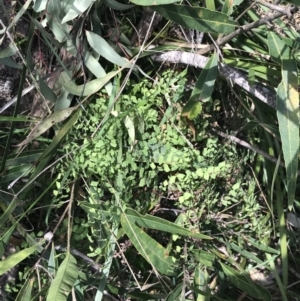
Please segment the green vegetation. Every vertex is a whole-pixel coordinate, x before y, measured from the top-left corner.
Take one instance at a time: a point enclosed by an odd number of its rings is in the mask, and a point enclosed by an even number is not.
[[[16,79],[15,100],[0,103],[1,136],[0,217],[1,236],[0,254],[6,256],[0,263],[0,298],[7,300],[150,300],[300,300],[300,292],[296,284],[299,280],[299,197],[298,165],[299,139],[299,97],[298,93],[299,39],[296,16],[299,9],[285,1],[249,3],[245,1],[205,1],[180,3],[170,0],[119,2],[113,0],[93,1],[39,0],[11,5],[1,1],[3,16],[0,55],[0,87],[3,91],[12,81],[1,84],[1,79],[12,67],[22,70]],[[28,85],[32,83],[29,108],[21,94]],[[23,239],[22,245],[11,247],[10,240],[16,233]],[[3,279],[16,267],[18,276],[10,283]],[[28,26],[28,32],[21,34],[20,28]]]

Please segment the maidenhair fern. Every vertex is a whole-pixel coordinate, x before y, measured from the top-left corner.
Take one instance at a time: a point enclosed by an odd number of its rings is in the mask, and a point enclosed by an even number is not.
[[[68,136],[63,147],[64,152],[70,154],[57,167],[58,172],[68,178],[55,193],[59,201],[65,190],[69,190],[67,183],[83,178],[86,192],[85,201],[97,207],[98,214],[86,217],[92,233],[90,240],[96,239],[98,247],[90,247],[90,255],[102,255],[107,244],[107,226],[117,222],[101,216],[101,211],[117,210],[121,213],[120,208],[130,207],[142,213],[146,213],[167,198],[174,206],[184,208],[189,217],[197,211],[206,212],[212,209],[218,211],[220,206],[233,204],[243,199],[248,203],[247,196],[241,184],[238,191],[231,189],[228,183],[239,163],[236,151],[228,144],[221,144],[218,137],[210,136],[207,127],[209,123],[209,114],[205,115],[205,105],[202,115],[191,123],[180,116],[184,103],[184,95],[185,71],[180,74],[168,71],[155,84],[146,79],[138,83],[129,83],[107,119],[108,101],[105,96],[99,97],[87,107]],[[91,139],[99,124],[105,118],[99,132]],[[76,234],[79,238],[85,229],[81,229]],[[195,137],[201,138],[193,143]]]
[[[217,160],[218,144],[217,138],[209,138],[203,147],[194,148],[190,141],[192,137],[190,127],[181,116],[182,105],[184,101],[184,86],[186,78],[186,71],[179,73],[166,71],[160,79],[153,83],[146,79],[136,84],[131,83],[115,105],[109,117],[103,125],[99,134],[93,139],[89,139],[107,113],[107,98],[103,96],[96,99],[81,115],[63,147],[66,153],[78,148],[78,151],[72,152],[58,167],[61,173],[67,168],[71,169],[70,176],[77,179],[84,175],[86,183],[93,183],[94,197],[96,192],[98,201],[103,200],[107,202],[112,199],[112,188],[118,192],[124,203],[140,211],[149,210],[159,199],[158,195],[168,193],[172,190],[177,191],[180,195],[188,190],[193,195],[193,191],[197,191],[203,182],[224,177],[230,173],[230,164]],[[134,143],[130,142],[128,130],[124,125],[125,116],[134,123],[135,139]],[[204,128],[208,125],[207,117],[203,116],[193,126],[198,129]],[[86,146],[79,148],[82,143]]]

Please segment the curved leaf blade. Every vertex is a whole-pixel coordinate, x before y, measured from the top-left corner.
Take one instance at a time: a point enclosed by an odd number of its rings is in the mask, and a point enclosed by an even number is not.
[[[166,275],[171,276],[175,275],[175,259],[169,256],[168,251],[164,248],[161,245],[133,223],[128,220],[124,213],[121,216],[121,223],[124,230],[126,234],[129,238],[137,250],[142,256],[147,261],[156,269],[160,272]]]
[[[203,102],[207,102],[210,98],[213,91],[215,82],[218,72],[218,54],[215,52],[211,57],[206,64],[204,68],[201,72],[198,78],[194,89],[190,98],[190,100],[196,101],[202,100]]]
[[[194,233],[187,229],[161,218],[146,214],[144,216],[132,209],[127,209],[126,211],[126,215],[128,219],[131,223],[133,223],[142,228],[146,228],[167,232],[173,234],[196,238],[201,239],[213,239],[209,236],[200,234],[201,233]]]
[[[297,63],[293,57],[291,50],[286,43],[279,38],[275,33],[269,33],[268,35],[269,51],[272,58],[277,61],[281,60],[281,70],[282,80],[278,87],[276,96],[277,114],[284,158],[286,170],[288,197],[288,206],[291,211],[293,205],[296,187],[299,149],[299,102],[297,68]]]
[[[17,146],[21,146],[26,144],[40,136],[42,134],[50,128],[55,124],[63,121],[71,115],[71,113],[78,107],[74,107],[59,111],[58,111],[52,114],[50,117],[38,124],[29,137],[28,137],[22,142]]]
[[[244,273],[242,274],[238,272],[232,268],[220,262],[220,264],[225,274],[229,279],[235,286],[248,294],[257,300],[271,301],[271,296],[268,290],[253,282],[248,274]]]
[[[40,12],[44,10],[47,6],[47,2],[49,1],[46,0],[37,0],[34,2],[33,9],[36,12]]]
[[[35,282],[35,278],[33,276],[32,278],[28,278],[20,290],[18,295],[16,299],[16,301],[31,301],[32,299],[31,294],[34,282]]]
[[[86,30],[86,34],[88,42],[93,49],[100,55],[104,57],[104,58],[112,63],[121,67],[131,67],[132,64],[118,54],[102,37],[92,32]]]
[[[64,23],[63,25],[59,16],[61,15],[61,6],[56,4],[58,3],[54,0],[49,0],[47,6],[47,12],[46,16],[47,22],[53,33],[56,39],[61,43],[65,41],[65,39],[70,39],[69,33],[70,29],[68,28],[68,24]],[[38,22],[34,22],[36,26]]]
[[[120,3],[114,0],[104,0],[104,3],[109,7],[115,10],[123,11],[129,9],[130,9],[134,7],[134,5],[131,5]]]
[[[17,50],[17,49],[14,43],[10,43],[6,48],[0,51],[0,59],[7,58],[5,57],[10,57],[16,54]]]
[[[33,253],[40,247],[41,243],[37,244],[36,244],[28,248],[22,250],[8,257],[0,262],[0,275],[2,275],[18,264],[29,256]]]
[[[133,3],[142,6],[149,6],[164,5],[171,4],[177,2],[179,2],[179,0],[129,0]]]
[[[189,120],[193,120],[194,119],[200,114],[202,110],[202,106],[200,103],[200,101],[197,101],[189,100],[184,107],[181,114],[183,117],[187,117]]]
[[[230,20],[228,16],[222,13],[199,7],[194,7],[179,5],[169,4],[171,5],[156,6],[151,8],[169,20],[173,21],[178,24],[188,28],[195,29],[202,32],[218,33],[222,33],[227,34],[233,31],[238,24],[234,21]]]
[[[101,78],[107,75],[106,74],[106,73],[102,66],[100,64],[93,56],[87,48],[86,50],[84,46],[84,53],[85,53],[84,57],[84,61],[87,68],[94,74],[96,78]],[[112,92],[112,85],[109,81],[106,85],[105,83],[105,88],[109,96]]]
[[[54,110],[55,112],[63,110],[69,108],[71,104],[72,96],[63,86],[61,89],[60,95],[58,97],[56,103],[55,101],[55,106]]]
[[[61,301],[66,301],[68,296],[72,289],[77,279],[79,272],[77,265],[76,259],[68,252],[66,255],[66,257],[61,264],[58,269],[56,276],[52,282],[49,289],[46,301],[54,301],[52,300]]]
[[[202,107],[199,101],[207,102],[210,98],[213,91],[215,82],[218,72],[218,54],[215,52],[207,62],[204,68],[201,72],[197,80],[195,87],[192,92],[192,94],[189,100],[182,110],[182,115],[192,120],[198,116],[202,112]]]
[[[87,85],[82,85],[78,86],[67,78],[66,77],[62,78],[61,75],[58,80],[60,84],[66,88],[71,94],[79,96],[88,96],[93,94],[99,91],[102,87],[108,83],[110,79],[111,79],[121,71],[113,71],[115,72],[110,72],[105,75],[106,76],[91,81],[85,84]]]
[[[74,19],[78,16],[85,12],[88,8],[95,0],[75,0],[73,4],[65,16],[62,20],[62,24]]]
[[[268,41],[269,53],[272,59],[276,62],[280,62],[281,57],[283,49],[286,45],[285,44],[275,33],[271,32],[269,33],[268,34]]]
[[[30,171],[32,169],[32,165],[30,164],[24,164],[17,166],[13,166],[12,168],[8,168],[5,174],[1,177],[0,178],[0,182],[1,184],[9,182],[13,182],[21,177],[26,177],[26,176]],[[13,185],[11,184],[9,186],[11,189]]]
[[[298,165],[299,145],[299,97],[297,89],[297,84],[295,87],[294,83],[298,81],[293,80],[290,73],[289,77],[289,81],[287,83],[284,79],[278,87],[277,92],[277,116],[278,118],[280,135],[282,140],[282,148],[285,161],[287,181],[288,197],[288,205],[290,210],[292,209],[295,195],[297,177],[298,173],[297,169]]]
[[[132,223],[136,224],[138,227],[152,229],[167,232],[173,234],[200,239],[212,239],[212,237],[198,233],[195,233],[176,224],[161,218],[146,214],[147,215],[141,215],[136,211],[132,209],[126,209],[126,215],[127,219]],[[92,204],[85,202],[81,202],[80,205],[87,213],[96,216],[94,217],[99,217],[99,213],[101,209],[101,218],[105,219],[113,216],[115,220],[119,219],[118,213],[110,210],[107,211],[97,204]]]
[[[135,129],[134,124],[131,118],[127,115],[124,120],[124,124],[128,132],[129,140],[130,138],[131,149],[132,149],[136,140],[135,137]]]
[[[52,155],[51,155],[57,148],[61,141],[66,135],[72,127],[76,122],[79,116],[81,110],[77,110],[65,124],[64,124],[51,143],[39,158],[39,163],[31,174],[30,178],[28,179],[28,183],[24,188],[21,194],[21,197],[24,197],[30,190],[34,183],[33,178],[34,180],[37,176],[37,175],[41,173],[44,168],[49,161]],[[28,235],[27,235],[29,239],[32,236]]]
[[[8,158],[6,162],[6,167],[11,166],[19,166],[25,163],[31,162],[35,162],[40,156],[41,155],[43,150],[39,149],[41,150],[35,150],[25,151],[20,154],[21,155],[15,156],[17,155],[12,155],[8,156]]]

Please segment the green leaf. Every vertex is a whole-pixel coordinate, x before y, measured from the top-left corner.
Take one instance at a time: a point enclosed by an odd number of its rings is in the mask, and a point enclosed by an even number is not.
[[[175,258],[169,256],[169,251],[161,246],[158,242],[153,239],[141,229],[129,220],[125,214],[121,214],[121,223],[124,230],[126,234],[142,257],[151,264],[151,266],[158,270],[159,272],[169,276],[175,275]]]
[[[70,116],[70,115],[74,110],[78,109],[77,107],[73,107],[61,111],[55,112],[49,117],[45,120],[38,124],[32,133],[22,142],[17,146],[20,146],[25,145],[31,141],[35,139],[50,128],[55,124],[59,122],[61,122]]]
[[[58,80],[60,84],[66,88],[71,94],[79,96],[89,96],[97,92],[111,79],[120,72],[119,69],[118,71],[110,72],[106,75],[104,77],[93,80],[89,82],[84,85],[77,86],[76,84],[69,80],[69,76],[68,78],[67,75],[62,73],[59,78]]]
[[[299,145],[299,97],[297,89],[297,79],[296,75],[294,80],[291,73],[288,70],[289,74],[289,81],[287,82],[283,80],[280,84],[277,90],[277,115],[279,124],[280,136],[281,136],[283,153],[285,161],[287,182],[288,196],[288,206],[290,210],[292,210],[295,194],[297,177],[298,173],[297,169],[298,165]],[[282,64],[289,64],[286,62]]]
[[[128,132],[131,147],[133,147],[135,143],[135,129],[134,124],[130,117],[127,115],[124,120],[124,124]]]
[[[128,218],[131,222],[136,223],[139,227],[153,229],[162,231],[174,234],[201,239],[213,239],[209,236],[198,233],[194,233],[186,229],[166,220],[161,218],[146,214],[145,216],[141,215],[137,212],[136,211],[131,209],[127,209],[126,214]]]
[[[117,2],[118,1],[112,0],[104,0],[104,3],[109,7],[114,10],[117,10],[122,11],[130,9],[134,7],[134,5],[129,5]]]
[[[66,39],[70,39],[69,33],[70,29],[68,24],[66,23],[62,24],[60,17],[62,12],[62,8],[61,5],[57,5],[57,1],[55,0],[49,0],[47,4],[47,12],[46,16],[47,22],[52,31],[55,36],[56,39],[61,43],[65,41]]]
[[[224,3],[224,4],[222,8],[222,13],[224,13],[228,15],[231,15],[233,11],[233,7],[239,5],[244,1],[242,0],[225,0]]]
[[[280,251],[267,246],[260,242],[250,237],[243,236],[243,239],[254,247],[264,252],[273,254],[280,255]]]
[[[222,267],[223,271],[225,274],[234,285],[241,290],[257,300],[271,301],[271,296],[269,292],[269,291],[257,284],[252,281],[249,275],[244,272],[240,273],[232,268],[220,262],[220,264]]]
[[[119,55],[102,37],[92,32],[88,31],[86,31],[86,33],[87,39],[91,47],[100,55],[112,63],[121,67],[131,67],[132,63],[131,63],[127,60]]]
[[[24,5],[20,8],[19,8],[17,13],[12,20],[10,20],[9,24],[6,29],[8,31],[14,26],[18,23],[19,19],[23,16],[23,14],[27,12],[30,5],[32,1],[33,0],[29,0],[24,3]]]
[[[142,215],[132,209],[127,209],[126,212],[127,219],[136,224],[140,227],[152,229],[189,237],[193,237],[199,239],[213,239],[209,236],[192,232],[180,226],[161,218],[146,214],[147,215]],[[118,219],[118,215],[117,212],[112,212],[111,210],[105,211],[102,206],[96,204],[92,204],[84,202],[81,202],[80,205],[87,213],[92,214],[96,218],[100,218],[102,219],[109,218],[113,215],[115,219]]]
[[[295,193],[297,177],[297,173],[299,149],[299,100],[298,87],[297,64],[292,55],[290,48],[274,33],[269,33],[268,36],[269,48],[270,54],[274,60],[281,60],[281,68],[282,80],[278,87],[276,97],[277,103],[277,114],[284,158],[286,170],[288,197],[288,206],[291,211],[293,205]]]
[[[56,272],[58,268],[58,260],[56,256],[56,253],[55,248],[53,242],[51,245],[51,251],[49,255],[48,264],[48,272],[52,275],[50,276],[54,277],[56,276]]]
[[[227,15],[219,12],[209,10],[204,8],[170,4],[170,5],[157,6],[151,8],[168,19],[178,24],[188,28],[195,29],[202,32],[219,33],[223,33],[227,34],[233,31],[238,24],[234,21],[230,20]]]
[[[98,287],[97,293],[95,299],[96,300],[102,300],[107,283],[107,282],[109,278],[110,271],[114,256],[116,244],[116,238],[118,234],[118,232],[119,224],[114,224],[111,230],[112,231],[108,238],[107,237],[108,243],[108,244],[106,248],[105,260],[102,271],[101,276],[101,281]]]
[[[17,51],[17,48],[16,48],[14,43],[10,43],[6,48],[0,51],[0,59],[1,59],[15,55]]]
[[[282,281],[282,275],[279,276],[279,274],[274,262],[275,258],[270,255],[271,254],[266,254],[266,256],[270,266],[270,270],[271,270],[276,280],[278,288],[279,288],[281,295],[281,297],[282,301],[288,301],[287,295],[287,289],[286,291],[287,284],[284,285]],[[284,279],[284,276],[283,277]]]
[[[78,276],[79,272],[77,265],[76,259],[68,252],[66,255],[66,257],[61,264],[58,269],[56,276],[52,282],[49,289],[46,301],[66,301],[68,296],[71,291]]]
[[[19,65],[10,58],[8,57],[4,58],[1,58],[0,61],[0,65],[3,65],[11,67],[17,69],[22,69],[22,67],[23,66]]]
[[[33,253],[41,246],[42,242],[39,243],[34,245],[28,248],[22,250],[18,252],[11,255],[5,259],[0,262],[0,275],[2,275],[18,264],[29,256]]]
[[[21,177],[25,177],[29,173],[32,168],[32,165],[30,164],[25,164],[18,166],[14,166],[8,169],[7,170],[5,174],[1,177],[0,178],[0,183],[5,183],[9,182],[14,181]],[[12,188],[12,186],[8,187],[11,188]]]
[[[211,57],[206,64],[204,68],[201,72],[197,80],[195,87],[189,100],[191,101],[202,100],[203,102],[207,102],[210,98],[213,91],[215,82],[218,72],[218,54],[215,52]]]
[[[22,122],[38,122],[37,120],[33,119],[29,118],[31,117],[16,116],[18,117],[6,116],[0,116],[0,122],[19,122],[17,121]]]
[[[183,283],[181,282],[182,283],[178,284],[176,288],[172,291],[171,291],[166,300],[167,301],[173,301],[180,300],[177,298],[179,298],[182,292],[183,288]]]
[[[0,219],[0,226],[1,228],[8,219],[9,221],[10,216],[15,209],[18,204],[18,200],[17,198],[13,198],[13,200],[9,203],[8,207],[2,205],[4,203],[5,205],[5,200],[2,200],[2,197],[0,201],[1,204],[1,208],[4,212],[1,214]]]
[[[31,277],[26,280],[24,284],[19,291],[18,295],[15,301],[31,301],[32,299],[31,294],[34,282],[35,282],[35,278],[33,277]]]
[[[182,111],[181,115],[188,118],[190,120],[192,120],[196,118],[202,111],[202,106],[199,100],[189,100],[186,104],[182,110]]]
[[[285,1],[293,4],[294,4],[298,6],[300,6],[300,0],[287,0]]]
[[[218,71],[217,67],[218,65],[218,56],[215,52],[208,61],[205,66],[198,78],[195,87],[189,100],[182,110],[182,116],[184,116],[191,120],[195,119],[202,111],[202,107],[200,103],[200,99],[204,102],[208,101],[210,98],[214,88],[215,79],[216,79]]]
[[[48,85],[40,78],[39,83],[40,90],[42,94],[45,98],[53,103],[55,103],[57,98],[55,94],[52,89],[50,89]]]
[[[75,0],[67,13],[63,19],[62,18],[61,24],[63,24],[69,21],[74,19],[78,16],[85,12],[92,4],[95,0],[83,0],[85,1],[79,0]]]
[[[195,269],[194,280],[194,287],[202,291],[204,291],[208,290],[208,276],[206,270],[202,271],[201,265],[199,264],[198,263]],[[209,297],[205,296],[207,295],[198,294],[196,301],[209,301]]]
[[[263,261],[261,260],[251,252],[245,250],[239,246],[234,243],[230,243],[230,246],[231,248],[242,256],[252,261],[257,263],[258,264],[263,264]]]
[[[54,113],[55,112],[60,111],[69,108],[71,104],[72,96],[66,88],[62,87],[60,90],[60,94],[57,99],[55,103]]]
[[[36,0],[34,3],[33,8],[35,12],[40,12],[44,10],[45,10],[45,9],[47,5],[48,0]]]
[[[66,135],[72,127],[76,122],[79,116],[81,110],[77,110],[72,116],[63,126],[58,133],[53,139],[51,143],[39,158],[39,163],[38,165],[32,173],[29,179],[20,196],[21,199],[26,196],[27,192],[30,191],[31,188],[34,184],[34,180],[42,171],[45,167],[48,161],[52,158],[51,156],[53,153],[57,148],[61,141]]]
[[[272,59],[276,62],[280,63],[283,50],[286,46],[286,45],[275,33],[271,32],[269,32],[268,35],[268,41],[269,53]]]
[[[255,83],[255,70],[250,68],[248,72],[248,81],[250,86],[253,87]]]
[[[102,66],[100,64],[93,56],[87,48],[86,50],[84,46],[84,61],[87,68],[94,74],[96,78],[101,78],[106,76],[106,73]],[[109,81],[106,85],[105,83],[105,88],[109,96],[112,92],[112,85]]]
[[[203,265],[205,265],[207,267],[212,268],[214,264],[216,256],[215,255],[208,252],[200,249],[195,249],[197,250],[192,250],[192,252],[197,260]]]
[[[178,2],[180,1],[178,0],[129,0],[133,3],[142,6],[149,6],[164,5],[173,3]]]
[[[165,294],[156,294],[152,292],[150,294],[148,293],[141,293],[139,289],[137,290],[132,291],[127,291],[126,294],[126,296],[132,300],[158,300],[158,301],[166,298],[167,295]],[[107,286],[108,287],[110,292],[116,295],[124,295],[124,288],[122,287],[113,286],[112,284],[108,283]]]

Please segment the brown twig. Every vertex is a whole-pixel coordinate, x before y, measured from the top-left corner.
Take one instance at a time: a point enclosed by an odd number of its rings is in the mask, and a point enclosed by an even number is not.
[[[234,83],[243,88],[243,89],[271,107],[276,109],[276,95],[274,90],[271,90],[265,86],[259,83],[255,83],[252,87],[249,83],[247,79],[247,75],[243,72],[227,65],[223,63],[219,63],[218,67],[219,71],[219,75]],[[174,51],[169,51],[165,53],[160,53],[154,54],[150,57],[155,61],[162,62],[179,63],[192,66],[203,69],[209,59],[206,57],[201,55],[188,52]]]
[[[228,139],[235,143],[240,145],[253,151],[259,154],[266,159],[276,164],[278,160],[276,157],[272,156],[265,152],[259,149],[240,139],[234,136],[226,134],[226,133],[219,131],[214,128],[211,130],[216,133],[220,136],[224,138]],[[283,161],[280,161],[280,166],[285,167],[285,165]],[[300,170],[298,170],[298,175],[300,175]]]
[[[290,19],[291,16],[291,12],[286,10],[286,8],[278,5],[275,5],[271,3],[261,0],[256,0],[256,2],[275,11],[280,12],[287,15]]]
[[[273,14],[268,15],[263,18],[251,23],[242,26],[235,31],[222,38],[215,43],[219,46],[219,47],[226,44],[227,43],[237,36],[251,30],[269,22],[270,22],[284,15],[291,15],[292,11],[296,8],[289,6],[284,9],[284,12],[277,12]],[[207,47],[198,51],[199,54],[205,54],[213,50],[215,46],[212,44]]]

